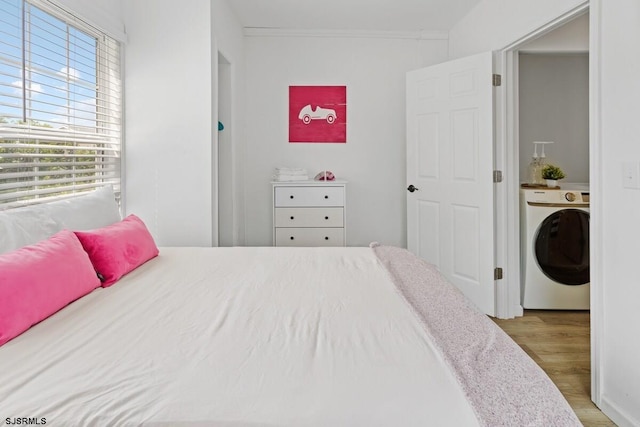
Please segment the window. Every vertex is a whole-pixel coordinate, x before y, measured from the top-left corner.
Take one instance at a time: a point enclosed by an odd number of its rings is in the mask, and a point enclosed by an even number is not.
[[[121,110],[121,91],[119,43],[77,18],[45,0],[0,0],[0,209],[63,198],[107,184],[113,184],[116,194],[120,193]]]

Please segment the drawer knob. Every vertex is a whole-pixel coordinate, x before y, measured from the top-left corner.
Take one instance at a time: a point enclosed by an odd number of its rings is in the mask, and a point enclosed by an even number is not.
[[[329,237],[327,236],[325,236],[325,240],[329,240]]]
[[[291,216],[290,219],[293,220],[294,220],[294,216]]]
[[[292,195],[290,195],[290,199],[294,199],[294,196]]]
[[[292,236],[291,235],[290,240],[294,240],[294,236]]]
[[[327,195],[325,195],[324,198],[327,199],[330,197]]]
[[[328,220],[330,218],[327,216],[325,216],[325,220]]]

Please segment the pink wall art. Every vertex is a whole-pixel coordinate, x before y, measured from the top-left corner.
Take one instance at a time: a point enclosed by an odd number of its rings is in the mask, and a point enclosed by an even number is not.
[[[289,86],[289,143],[346,143],[346,86]]]

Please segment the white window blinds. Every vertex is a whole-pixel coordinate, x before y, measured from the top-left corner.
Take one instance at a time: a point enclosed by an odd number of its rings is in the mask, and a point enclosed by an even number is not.
[[[107,184],[112,184],[118,195],[120,191],[121,110],[120,48],[118,42],[45,0],[0,0],[0,209],[27,204],[38,203],[69,196]]]

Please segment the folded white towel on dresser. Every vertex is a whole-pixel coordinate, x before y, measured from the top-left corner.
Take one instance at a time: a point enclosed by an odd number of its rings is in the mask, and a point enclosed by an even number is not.
[[[308,180],[308,175],[291,175],[275,174],[277,175],[273,175],[273,180],[276,181],[304,181]]]
[[[304,181],[309,179],[308,174],[306,169],[300,168],[277,167],[273,176],[273,181]]]
[[[308,176],[307,170],[302,168],[295,168],[279,167],[275,169],[277,175],[303,175]]]

